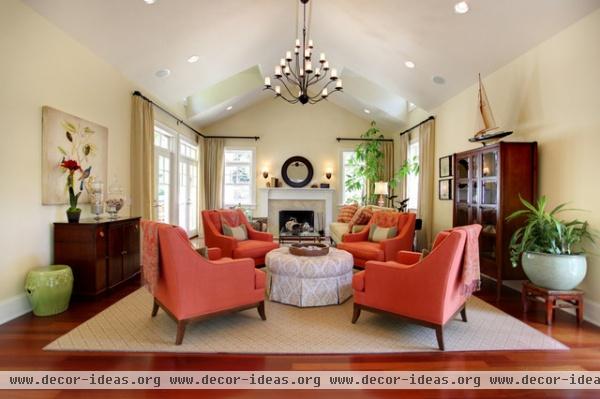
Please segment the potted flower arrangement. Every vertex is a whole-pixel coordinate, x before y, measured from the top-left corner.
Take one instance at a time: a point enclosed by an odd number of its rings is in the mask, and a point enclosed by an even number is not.
[[[586,221],[573,220],[569,221],[559,220],[558,215],[566,210],[566,204],[560,204],[550,211],[546,211],[547,199],[543,195],[535,206],[524,199],[520,197],[521,202],[526,208],[515,212],[508,217],[506,221],[511,221],[521,218],[525,218],[525,224],[514,232],[510,242],[511,260],[513,267],[517,267],[520,259],[526,276],[536,285],[550,289],[559,290],[571,290],[581,283],[586,275],[587,269],[586,257],[581,245],[585,240],[594,243],[594,237]]]
[[[77,161],[63,158],[60,165],[67,173],[67,183],[66,183],[69,195],[69,207],[66,212],[69,223],[78,223],[81,215],[81,209],[77,207],[79,198],[82,193],[85,179],[89,177],[91,169],[89,166],[84,172]],[[78,179],[80,181],[79,186],[79,192],[75,194],[75,173],[79,171],[81,174]]]

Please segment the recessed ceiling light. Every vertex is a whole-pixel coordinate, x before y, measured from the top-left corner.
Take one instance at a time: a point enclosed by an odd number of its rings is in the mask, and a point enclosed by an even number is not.
[[[466,1],[462,1],[460,2],[459,2],[454,5],[454,9],[455,13],[460,14],[464,14],[468,12],[469,10],[469,6]]]
[[[145,3],[149,5],[155,4],[157,0],[144,0]]]
[[[406,67],[411,69],[414,68],[415,68],[415,63],[411,61],[405,61],[405,63],[404,63]]]
[[[163,78],[168,77],[171,73],[171,71],[170,70],[165,68],[166,69],[161,69],[156,72],[155,75],[156,77]]]
[[[230,106],[227,107],[226,110],[229,111],[234,107],[230,105]]]
[[[193,55],[191,56],[187,59],[188,64],[189,63],[194,63],[198,61],[199,61],[200,57],[197,55]]]
[[[441,76],[437,75],[432,77],[432,81],[437,84],[441,84],[440,85],[445,83],[445,78],[444,78]]]
[[[363,111],[367,114],[370,114],[372,112],[368,109],[366,107]]]

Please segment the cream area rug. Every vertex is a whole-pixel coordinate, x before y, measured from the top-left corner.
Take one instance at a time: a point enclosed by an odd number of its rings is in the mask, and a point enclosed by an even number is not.
[[[341,305],[309,308],[302,308],[271,302],[266,303],[267,322],[260,320],[256,309],[230,314],[188,325],[182,346],[175,346],[176,324],[162,309],[155,318],[151,318],[152,297],[145,289],[141,288],[48,345],[44,349],[58,351],[125,351],[148,352],[227,353],[287,354],[321,354],[386,353],[438,351],[434,330],[387,316],[363,311],[356,325],[351,323],[352,309],[352,298]],[[537,350],[563,350],[569,348],[481,300],[474,297],[469,300],[467,308],[468,323],[460,322],[460,317],[448,323],[444,330],[446,351]]]

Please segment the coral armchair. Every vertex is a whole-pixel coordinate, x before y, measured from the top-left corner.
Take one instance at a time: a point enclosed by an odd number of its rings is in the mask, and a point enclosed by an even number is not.
[[[354,266],[363,267],[368,260],[384,261],[389,261],[394,259],[398,251],[404,250],[408,251],[412,249],[414,237],[416,217],[415,213],[404,213],[384,211],[379,211],[374,213],[369,222],[359,233],[344,234],[342,238],[342,242],[337,245],[338,248],[350,252],[354,258]],[[397,227],[398,232],[395,237],[378,242],[372,242],[368,240],[369,232],[371,225],[376,225],[382,227]]]
[[[461,277],[463,255],[468,234],[463,230],[456,229],[439,233],[431,253],[420,261],[420,254],[402,251],[398,253],[395,262],[381,262],[373,261],[367,262],[365,270],[358,273],[353,277],[354,301],[354,313],[352,322],[356,324],[362,309],[371,311],[391,314],[417,323],[435,329],[439,348],[444,351],[443,326],[459,312],[465,322],[467,321],[465,303],[468,296],[464,295]]]
[[[221,314],[256,307],[262,320],[266,320],[264,309],[265,273],[256,269],[251,259],[232,260],[227,258],[215,261],[204,258],[193,249],[184,230],[179,227],[166,224],[158,223],[159,267],[159,276],[154,289],[154,302],[152,317],[156,315],[160,307],[177,322],[176,346],[182,343],[186,326],[191,322]],[[218,251],[210,250],[209,255],[214,258]]]
[[[220,210],[208,210],[202,211],[202,216],[206,246],[211,247],[217,247],[221,249],[223,256],[230,257],[235,259],[246,258],[252,258],[256,266],[260,266],[264,265],[265,259],[265,255],[272,250],[278,248],[278,244],[273,242],[273,238],[272,234],[264,232],[260,232],[252,228],[242,210],[236,210],[222,209]],[[234,227],[244,224],[248,233],[248,240],[239,241],[232,237],[223,235],[222,224],[222,220],[225,220],[230,226]]]

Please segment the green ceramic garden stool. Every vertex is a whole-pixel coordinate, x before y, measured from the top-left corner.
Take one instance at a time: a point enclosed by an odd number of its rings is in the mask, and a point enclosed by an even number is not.
[[[71,268],[66,265],[52,265],[45,267],[39,267],[32,270],[27,275],[25,287],[27,296],[32,307],[34,315],[39,316],[49,316],[61,313],[68,308],[73,286],[73,274]]]

